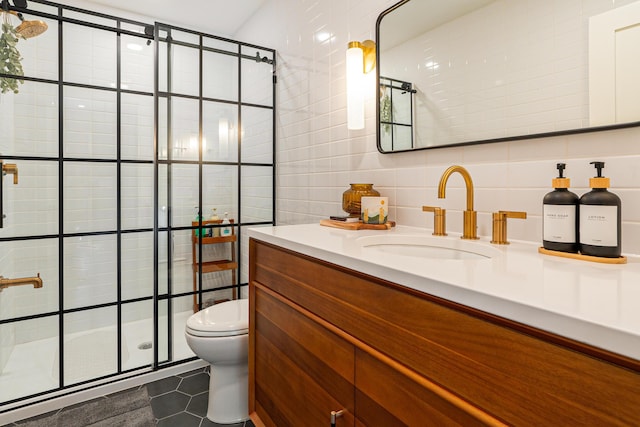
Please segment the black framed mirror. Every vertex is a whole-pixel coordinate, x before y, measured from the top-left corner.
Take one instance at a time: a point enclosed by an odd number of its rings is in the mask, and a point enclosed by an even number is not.
[[[377,145],[380,152],[385,153],[496,142],[603,130],[640,125],[640,36],[640,0],[590,2],[559,0],[552,3],[527,0],[403,0],[381,13],[376,22],[377,62]]]

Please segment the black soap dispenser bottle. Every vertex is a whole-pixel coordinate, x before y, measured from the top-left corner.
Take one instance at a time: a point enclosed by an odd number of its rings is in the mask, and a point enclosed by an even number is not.
[[[578,211],[579,199],[577,195],[569,191],[570,184],[570,180],[562,175],[566,166],[563,162],[556,165],[558,172],[558,177],[552,180],[552,184],[554,191],[546,194],[543,199],[543,247],[548,250],[576,253],[579,251],[578,228]]]
[[[580,214],[579,230],[580,242],[580,250],[583,255],[612,258],[620,257],[621,253],[621,201],[619,197],[607,190],[610,184],[610,179],[602,176],[603,162],[591,162],[597,170],[597,176],[590,179],[590,186],[592,190],[581,197],[579,210]]]

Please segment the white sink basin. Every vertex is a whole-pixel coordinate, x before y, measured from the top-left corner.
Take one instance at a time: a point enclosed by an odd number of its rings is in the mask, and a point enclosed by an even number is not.
[[[450,237],[439,237],[427,235],[402,235],[391,234],[387,235],[367,236],[356,239],[364,253],[378,253],[382,256],[386,255],[427,259],[468,260],[479,260],[492,258],[501,254],[500,251],[486,243]]]

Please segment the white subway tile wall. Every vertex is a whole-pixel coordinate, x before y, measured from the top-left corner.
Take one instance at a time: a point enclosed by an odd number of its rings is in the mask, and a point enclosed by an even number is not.
[[[595,172],[589,162],[595,160],[606,161],[605,174],[611,178],[612,190],[621,197],[623,208],[623,253],[640,254],[640,183],[637,170],[640,163],[640,128],[464,147],[438,149],[419,152],[385,155],[376,152],[375,89],[372,83],[367,101],[365,130],[346,131],[344,56],[348,40],[375,39],[375,22],[379,13],[394,4],[396,0],[323,0],[307,1],[267,0],[262,8],[236,35],[240,40],[260,40],[278,51],[277,64],[278,83],[277,90],[277,220],[279,224],[310,223],[341,212],[341,195],[352,182],[371,182],[382,194],[390,198],[390,218],[402,224],[432,228],[432,218],[421,210],[421,205],[439,205],[449,210],[447,225],[451,232],[462,232],[463,182],[456,176],[451,178],[445,201],[437,198],[437,183],[443,171],[452,164],[461,164],[470,170],[476,190],[479,234],[486,237],[491,234],[491,212],[499,210],[519,210],[528,212],[528,220],[511,222],[509,226],[510,239],[540,242],[542,233],[541,219],[542,198],[551,188],[551,179],[556,176],[555,162],[566,162],[573,189],[579,196],[588,190],[588,179]],[[555,47],[560,57],[575,58],[571,45],[563,43]],[[523,55],[535,54],[538,45],[532,42],[518,47]],[[492,53],[489,41],[475,50],[479,59]],[[584,0],[580,2],[586,13],[604,3]]]

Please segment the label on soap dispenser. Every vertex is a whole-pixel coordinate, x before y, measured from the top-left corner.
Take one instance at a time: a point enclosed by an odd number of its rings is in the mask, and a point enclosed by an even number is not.
[[[600,246],[607,246],[614,247],[618,245],[617,215],[618,215],[617,206],[587,205],[580,205],[580,244]]]
[[[576,243],[576,205],[553,205],[545,204],[543,207],[543,238],[545,241],[562,243]]]

